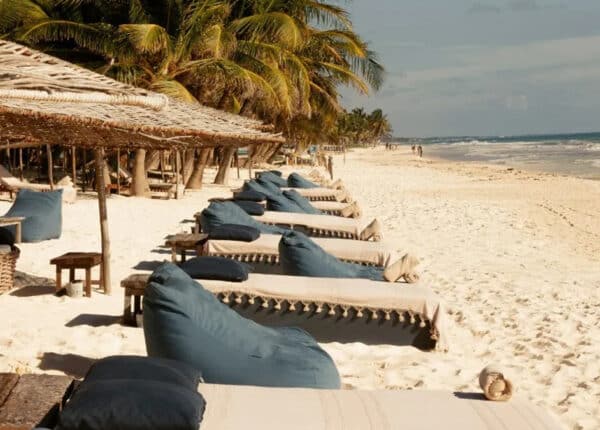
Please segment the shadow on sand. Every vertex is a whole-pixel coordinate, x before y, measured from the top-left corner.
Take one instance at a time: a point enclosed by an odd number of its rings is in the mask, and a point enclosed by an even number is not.
[[[115,325],[120,323],[122,318],[121,316],[108,315],[94,314],[81,314],[65,324],[66,327],[88,326],[93,327],[101,327]]]
[[[14,290],[8,294],[18,297],[30,297],[44,295],[55,294],[55,280],[43,277],[39,277],[15,270]]]

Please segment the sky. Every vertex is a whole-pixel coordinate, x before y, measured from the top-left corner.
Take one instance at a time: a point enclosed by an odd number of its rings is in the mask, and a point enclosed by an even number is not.
[[[600,131],[600,0],[355,0],[338,2],[350,11],[355,29],[378,54],[386,69],[386,81],[382,88],[368,97],[358,95],[350,90],[343,90],[344,104],[348,107],[363,106],[370,110],[381,107],[392,123],[395,136],[493,136]]]

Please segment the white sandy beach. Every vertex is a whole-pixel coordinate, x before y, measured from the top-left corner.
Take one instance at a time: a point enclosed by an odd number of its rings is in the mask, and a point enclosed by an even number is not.
[[[360,150],[335,158],[335,172],[362,206],[365,217],[378,216],[384,226],[385,240],[397,244],[398,249],[409,249],[423,260],[421,283],[429,286],[445,299],[450,314],[449,353],[427,353],[408,347],[324,344],[336,362],[346,387],[368,389],[432,389],[477,391],[477,373],[489,363],[500,363],[516,386],[517,394],[551,410],[570,429],[600,429],[600,201],[600,181],[527,173],[500,167],[415,159],[405,147],[397,151]],[[47,281],[26,277],[19,280],[25,287],[0,296],[0,371],[67,373],[81,377],[91,360],[115,354],[146,354],[142,329],[120,326],[124,298],[118,281],[135,271],[140,262],[170,259],[170,251],[161,247],[167,234],[190,230],[194,213],[205,207],[208,198],[229,193],[227,187],[207,186],[202,191],[186,194],[183,200],[158,200],[111,197],[108,202],[112,256],[112,297],[95,291],[91,300],[53,296],[54,267],[48,260],[67,251],[100,251],[97,200],[80,198],[75,204],[63,206],[63,234],[60,239],[34,244],[22,244],[17,271],[51,280]],[[0,213],[6,212],[11,202],[1,201]]]

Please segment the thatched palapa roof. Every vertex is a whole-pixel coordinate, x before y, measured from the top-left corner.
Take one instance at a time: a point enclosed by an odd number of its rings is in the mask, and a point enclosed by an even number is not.
[[[265,126],[261,122],[196,104],[184,103],[153,92],[128,85],[18,44],[0,40],[0,140],[18,140],[41,144],[61,144],[84,146],[165,148],[170,147],[188,147],[283,142],[281,135],[265,132]]]

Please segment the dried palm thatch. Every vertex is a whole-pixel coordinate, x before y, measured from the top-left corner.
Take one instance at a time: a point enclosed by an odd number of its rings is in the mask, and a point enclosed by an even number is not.
[[[280,135],[265,132],[265,125],[257,121],[220,111],[197,104],[187,104],[156,93],[121,83],[107,77],[20,45],[0,39],[0,132],[5,139],[47,144],[65,144],[83,146],[161,148],[230,145],[238,146],[250,143],[269,143],[284,141]]]

